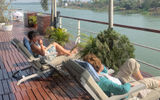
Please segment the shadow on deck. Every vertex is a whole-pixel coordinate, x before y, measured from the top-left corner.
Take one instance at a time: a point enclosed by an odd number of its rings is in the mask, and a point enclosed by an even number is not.
[[[48,100],[71,100],[69,99],[78,100],[87,100],[92,99],[88,93],[82,88],[71,78],[67,78],[56,74],[49,76],[49,74],[46,74],[42,76],[35,79],[32,79],[23,83],[18,86],[15,84],[17,84],[17,80],[13,78],[12,79],[12,74],[16,71],[29,65],[29,64],[25,58],[10,44],[10,40],[14,38],[16,38],[20,40],[22,40],[25,35],[30,29],[28,28],[23,27],[23,23],[16,23],[15,22],[14,27],[12,32],[6,32],[0,31],[0,100]],[[24,74],[29,74],[33,71],[25,71]]]

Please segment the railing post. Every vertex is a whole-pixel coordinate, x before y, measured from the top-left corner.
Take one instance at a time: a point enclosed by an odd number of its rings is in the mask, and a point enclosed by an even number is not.
[[[113,8],[114,4],[113,6],[113,0],[109,0],[109,18],[108,16],[109,20],[109,28],[113,28],[113,19],[114,7]]]
[[[60,17],[59,20],[59,27],[62,28],[62,17]]]
[[[78,30],[77,34],[78,34],[75,44],[82,42],[80,40],[80,20],[78,20]]]

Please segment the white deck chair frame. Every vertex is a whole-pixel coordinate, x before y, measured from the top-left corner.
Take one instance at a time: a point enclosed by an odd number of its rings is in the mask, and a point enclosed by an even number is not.
[[[68,60],[70,61],[64,62],[64,65],[67,70],[76,81],[90,94],[93,98],[93,99],[98,100],[119,100],[126,97],[127,96],[128,96],[133,93],[143,89],[145,89],[145,85],[144,84],[140,84],[136,86],[131,88],[131,90],[129,91],[130,92],[123,95],[118,95],[110,97],[108,97],[96,83],[92,77],[87,70],[82,67],[74,61],[72,60]]]
[[[13,44],[20,53],[26,58],[27,58],[27,60],[32,64],[29,66],[19,70],[12,74],[14,75],[11,76],[16,77],[16,74],[20,73],[21,74],[21,78],[22,79],[18,80],[17,85],[20,85],[21,83],[33,78],[40,76],[46,73],[51,72],[54,70],[59,71],[57,72],[61,71],[59,72],[64,74],[62,75],[64,75],[68,74],[62,71],[64,70],[62,70],[57,66],[61,66],[61,64],[55,66],[51,63],[48,62],[47,64],[42,64],[40,63],[40,59],[38,58],[33,57],[32,53],[31,55],[30,53],[23,45],[19,40],[15,39],[14,38],[11,42],[11,44]],[[36,69],[36,72],[37,73],[33,74],[26,76],[21,72],[24,71],[28,69],[31,69],[32,68]],[[45,66],[49,67],[47,69],[45,68],[44,70],[44,66]]]

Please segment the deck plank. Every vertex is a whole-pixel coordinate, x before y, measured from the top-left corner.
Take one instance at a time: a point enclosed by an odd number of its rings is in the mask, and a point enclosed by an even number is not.
[[[32,90],[31,89],[27,89],[27,93],[30,99],[31,100],[36,100],[36,98]]]
[[[19,92],[21,93],[23,100],[29,100],[29,97],[27,93],[25,92],[27,91],[23,91]]]
[[[14,94],[12,93],[10,93],[9,96],[10,100],[16,100],[16,98]]]
[[[0,95],[0,100],[3,100],[2,95]]]
[[[45,100],[51,100],[51,99],[46,93],[42,87],[41,87],[37,89],[41,92],[40,93]]]
[[[4,79],[3,78],[3,74],[1,68],[0,70],[0,80]]]
[[[9,100],[9,96],[7,95],[3,95],[3,100]]]
[[[4,89],[4,94],[6,94],[10,93],[10,90],[8,85],[8,81],[6,80],[2,80],[2,84]]]
[[[2,81],[0,79],[0,95],[4,94],[4,89],[3,88]]]
[[[34,89],[33,92],[35,96],[38,100],[43,100],[43,98],[37,89]]]
[[[21,96],[20,92],[15,92],[15,96],[17,100],[23,100],[22,96]]]

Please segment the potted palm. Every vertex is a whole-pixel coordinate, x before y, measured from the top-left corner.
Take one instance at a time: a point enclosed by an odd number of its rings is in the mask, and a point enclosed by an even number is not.
[[[46,37],[51,41],[49,42],[53,42],[53,41],[58,43],[63,46],[65,46],[66,43],[69,42],[70,35],[72,38],[71,34],[68,33],[66,29],[62,28],[55,28],[52,26],[51,26],[47,28],[46,31]]]

